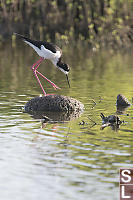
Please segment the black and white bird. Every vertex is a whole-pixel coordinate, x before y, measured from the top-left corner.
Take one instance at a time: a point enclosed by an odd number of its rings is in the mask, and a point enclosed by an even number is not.
[[[55,89],[61,89],[53,83],[53,82],[48,79],[43,75],[39,72],[38,73],[37,69],[44,59],[48,59],[49,60],[59,69],[66,75],[67,81],[70,88],[70,85],[68,77],[69,69],[70,71],[69,65],[62,62],[62,53],[61,49],[57,46],[55,44],[43,41],[40,41],[32,40],[28,38],[17,33],[13,33],[18,36],[17,37],[21,39],[26,43],[32,47],[37,53],[40,57],[40,58],[37,62],[32,65],[31,69],[32,69],[37,80],[42,90],[44,95],[46,96],[47,95],[39,79],[37,74],[38,74],[48,81],[54,88]]]

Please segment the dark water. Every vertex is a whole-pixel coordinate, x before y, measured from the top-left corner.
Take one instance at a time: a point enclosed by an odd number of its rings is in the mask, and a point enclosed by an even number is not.
[[[64,47],[64,60],[67,60],[71,68],[70,78],[71,84],[70,90],[67,85],[65,76],[59,71],[49,62],[44,61],[38,70],[44,74],[62,88],[62,90],[54,91],[48,83],[42,81],[44,87],[48,93],[53,93],[71,96],[81,101],[85,106],[85,111],[80,117],[67,122],[50,123],[43,125],[39,119],[35,119],[27,113],[23,113],[22,106],[30,99],[42,93],[32,73],[30,67],[38,58],[31,48],[21,43],[13,47],[9,43],[0,48],[0,129],[0,195],[2,200],[8,200],[12,199],[25,200],[47,199],[64,200],[68,199],[75,200],[93,199],[98,200],[114,200],[118,199],[119,193],[119,179],[118,174],[120,166],[129,168],[133,166],[133,111],[132,106],[126,110],[124,114],[119,117],[125,121],[116,132],[107,126],[104,130],[100,129],[102,123],[100,116],[101,112],[107,115],[116,114],[116,96],[120,93],[124,94],[131,102],[133,95],[133,61],[132,50],[119,53],[105,52],[89,53],[88,49],[83,49]],[[86,124],[78,125],[83,119]]]

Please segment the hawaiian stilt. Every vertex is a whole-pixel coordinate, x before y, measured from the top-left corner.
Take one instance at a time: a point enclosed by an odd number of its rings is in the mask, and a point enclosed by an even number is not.
[[[15,33],[13,34],[15,34],[26,43],[32,47],[37,53],[40,57],[40,58],[37,62],[32,65],[31,69],[32,69],[35,76],[42,90],[44,95],[46,96],[46,93],[39,79],[37,74],[38,74],[48,81],[54,88],[55,90],[60,88],[53,83],[53,82],[48,79],[43,75],[39,72],[38,73],[37,69],[44,59],[48,59],[51,60],[52,63],[66,75],[67,81],[70,88],[69,78],[68,80],[68,74],[70,69],[68,65],[68,64],[63,63],[61,60],[62,53],[61,49],[57,46],[51,43],[45,42],[40,41],[32,40],[19,34]]]

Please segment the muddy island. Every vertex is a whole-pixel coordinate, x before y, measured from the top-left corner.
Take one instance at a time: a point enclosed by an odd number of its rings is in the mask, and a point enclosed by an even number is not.
[[[45,96],[39,97],[40,96],[31,99],[25,104],[24,109],[26,112],[37,111],[42,111],[59,112],[65,112],[74,111],[78,112],[83,110],[84,109],[84,105],[79,101],[73,98],[61,95],[47,95],[49,96]]]

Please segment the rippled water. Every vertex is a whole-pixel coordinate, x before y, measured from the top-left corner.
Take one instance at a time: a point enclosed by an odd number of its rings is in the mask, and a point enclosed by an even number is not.
[[[90,53],[88,49],[83,49],[64,47],[64,60],[68,61],[71,68],[70,78],[71,84],[70,90],[67,85],[65,76],[61,72],[54,68],[50,62],[44,61],[38,69],[63,89],[54,92],[52,87],[44,81],[42,83],[47,92],[71,96],[81,101],[85,106],[85,112],[79,117],[70,121],[44,124],[39,120],[28,114],[23,112],[22,108],[27,101],[32,98],[42,93],[32,73],[30,67],[38,58],[31,48],[21,43],[12,47],[9,43],[2,46],[0,51],[0,127],[0,195],[2,200],[8,200],[12,199],[23,200],[33,200],[37,199],[41,200],[45,199],[49,200],[53,199],[62,200],[70,199],[75,200],[93,199],[98,200],[113,200],[118,199],[119,193],[119,180],[118,173],[120,167],[133,167],[133,115],[132,106],[126,110],[124,114],[119,117],[125,121],[116,132],[109,127],[102,130],[100,128],[102,123],[100,116],[101,112],[106,115],[116,114],[116,96],[120,93],[124,94],[131,102],[133,95],[133,69],[132,65],[133,61],[132,51],[118,53],[104,52]],[[79,125],[83,120],[85,125]]]

